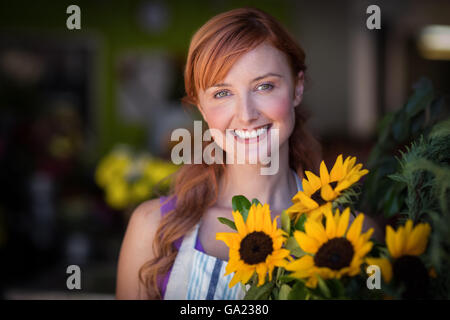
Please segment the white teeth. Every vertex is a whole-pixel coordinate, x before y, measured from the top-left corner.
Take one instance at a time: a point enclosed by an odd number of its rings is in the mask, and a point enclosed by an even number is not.
[[[268,125],[264,127],[259,129],[250,131],[234,130],[234,133],[239,137],[243,139],[255,138],[267,132],[268,126]]]

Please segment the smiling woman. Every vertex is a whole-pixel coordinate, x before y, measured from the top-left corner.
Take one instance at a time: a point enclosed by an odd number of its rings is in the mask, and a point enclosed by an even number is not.
[[[253,162],[219,164],[215,163],[186,164],[178,171],[171,195],[167,198],[147,202],[138,207],[132,217],[123,242],[119,260],[117,286],[117,297],[128,299],[142,298],[157,299],[238,299],[243,298],[243,291],[237,286],[233,288],[227,287],[232,275],[225,276],[225,262],[229,259],[227,246],[215,238],[216,233],[227,231],[227,227],[218,222],[217,217],[232,218],[231,200],[234,195],[243,195],[250,199],[256,198],[270,206],[270,215],[272,220],[285,208],[290,206],[292,197],[302,188],[301,179],[305,170],[317,172],[321,157],[319,144],[305,128],[307,116],[300,104],[303,98],[305,65],[305,53],[293,38],[273,17],[258,9],[244,8],[232,10],[218,15],[207,22],[196,32],[191,41],[185,71],[185,83],[186,95],[182,102],[198,107],[212,134],[212,142],[204,142],[204,146],[211,144],[217,145],[216,150],[234,159],[242,153],[255,156],[259,161]],[[258,149],[264,147],[276,155],[280,167],[271,174],[263,175],[260,169],[268,165],[258,157]],[[237,144],[238,149],[230,148],[221,137],[229,138]],[[278,143],[274,144],[269,136],[278,133]]]

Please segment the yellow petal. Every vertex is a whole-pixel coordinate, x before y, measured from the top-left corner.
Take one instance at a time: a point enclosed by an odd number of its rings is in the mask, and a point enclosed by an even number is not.
[[[267,272],[267,267],[265,263],[258,263],[256,267],[256,271],[258,275],[258,283],[257,287],[258,286],[264,285]]]
[[[347,167],[347,172],[350,172],[356,162],[356,157],[351,157],[349,160]]]
[[[298,195],[300,200],[303,205],[309,209],[313,209],[318,207],[319,205],[313,200],[300,191]]]
[[[305,193],[309,195],[312,195],[315,191],[310,184],[307,179],[303,179],[302,182],[302,188]]]
[[[244,284],[248,282],[254,273],[254,270],[250,268],[243,270],[241,276],[241,282]]]
[[[310,288],[315,288],[317,287],[318,279],[315,275],[312,275],[306,283],[306,286]]]
[[[238,270],[242,270],[245,266],[242,260],[240,260],[230,259],[227,264],[225,270],[226,271],[225,275],[227,275]]]
[[[412,231],[413,223],[412,219],[408,219],[406,223],[405,224],[405,231],[404,235],[406,239],[408,239]]]
[[[386,235],[385,239],[386,245],[390,254],[392,257],[397,256],[397,254],[395,250],[394,241],[395,232],[391,226],[387,224],[386,229]]]
[[[248,234],[248,232],[247,227],[240,212],[238,211],[233,211],[232,213],[237,230],[242,239],[243,238]]]
[[[395,258],[396,258],[404,254],[404,250],[403,250],[406,246],[406,240],[404,237],[404,226],[400,226],[397,230],[394,236],[394,242],[395,250],[397,254],[397,256],[392,256]]]
[[[272,224],[270,212],[265,211],[264,214],[263,228],[262,230],[267,234],[271,234],[273,229],[273,224]],[[274,220],[275,227],[275,231],[277,226],[276,223],[276,217]]]
[[[316,253],[319,247],[317,240],[306,235],[304,232],[300,231],[295,231],[294,233],[294,237],[299,245],[303,251],[310,253]]]
[[[319,177],[318,177],[313,173],[309,171],[305,171],[305,173],[308,179],[311,189],[315,191],[314,192],[320,188],[321,186],[321,181]]]
[[[229,288],[231,288],[235,286],[239,281],[240,283],[240,278],[238,274],[235,273],[229,284]]]
[[[320,177],[322,186],[329,183],[330,181],[330,179],[328,171],[326,165],[324,161],[322,161],[320,165]]]
[[[291,271],[297,271],[308,270],[313,267],[314,264],[313,257],[309,255],[305,255],[300,258],[288,264],[285,268],[286,270]]]
[[[358,238],[356,242],[352,242],[354,246],[355,251],[359,251],[364,244],[369,240],[372,235],[374,231],[373,227],[372,229],[371,227],[367,232],[363,234]]]
[[[334,217],[333,216],[331,211],[326,211],[325,215],[326,217],[326,233],[328,238],[330,239],[335,237],[336,235],[336,228],[337,228]]]
[[[271,219],[269,206],[268,204],[264,204],[261,208],[259,212],[260,216],[256,218],[259,222],[259,229],[256,230],[261,231],[263,231],[266,226],[266,221],[268,221],[268,225],[272,224],[271,223]]]
[[[337,158],[337,159],[331,171],[330,176],[330,180],[331,182],[336,181],[343,177],[343,158],[341,153]]]
[[[389,260],[385,258],[366,258],[366,261],[368,265],[375,265],[379,266],[384,280],[387,284],[391,281],[392,277],[392,266]]]
[[[321,196],[323,200],[327,201],[331,201],[335,199],[338,195],[329,184],[326,184],[322,186],[321,191]]]
[[[351,181],[346,180],[342,180],[342,182],[341,180],[335,188],[334,191],[338,193],[348,188],[353,184],[349,182]]]
[[[297,213],[305,213],[303,212],[310,210],[306,208],[305,207],[301,202],[296,202],[290,207],[285,211],[290,215]]]
[[[234,233],[218,232],[220,233],[216,233],[216,240],[220,240],[224,242],[225,242],[226,245],[231,248],[235,248],[236,241],[235,243],[236,236],[239,236],[235,233]]]
[[[305,227],[306,234],[311,237],[317,240],[319,246],[328,241],[328,238],[324,228],[322,224],[317,222],[313,220],[307,220],[304,225]]]
[[[426,223],[419,223],[414,229],[411,233],[406,245],[405,254],[411,255],[415,255],[417,256],[423,254],[427,246],[428,240],[429,235],[431,231],[430,225]]]
[[[364,219],[364,215],[362,214],[358,214],[358,215],[353,222],[348,231],[347,235],[347,239],[354,243],[356,243],[359,236],[360,236]]]
[[[350,208],[346,208],[340,217],[337,226],[336,237],[343,237],[347,229],[349,222],[350,212]]]
[[[278,229],[277,220],[279,217],[280,216],[276,216],[273,221],[272,228],[272,233],[275,233]],[[271,232],[267,233],[270,234],[270,233]]]
[[[256,231],[256,209],[254,205],[252,205],[249,210],[246,222],[249,234],[255,231]]]
[[[369,241],[370,242],[366,242],[356,253],[357,253],[359,257],[363,257],[368,253],[369,253],[373,246],[373,243]]]

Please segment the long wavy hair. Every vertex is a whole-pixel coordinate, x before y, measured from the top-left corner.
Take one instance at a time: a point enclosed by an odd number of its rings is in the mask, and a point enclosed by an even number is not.
[[[306,71],[304,52],[289,33],[270,15],[258,9],[250,8],[239,8],[217,15],[205,23],[194,35],[190,44],[184,76],[186,95],[181,101],[185,104],[198,106],[198,92],[224,79],[233,64],[243,55],[265,42],[277,48],[287,56],[292,72],[293,79],[297,79],[297,74],[301,71]],[[225,164],[215,164],[210,165],[203,164],[184,164],[176,174],[169,198],[176,197],[176,206],[162,218],[153,243],[154,258],[144,264],[139,271],[139,279],[146,289],[149,299],[161,299],[161,288],[162,278],[171,268],[178,252],[174,245],[174,241],[188,233],[200,220],[207,209],[215,204],[218,196],[218,183],[226,168]],[[319,143],[304,126],[309,116],[305,109],[298,106],[295,109],[295,124],[293,132],[289,139],[289,166],[302,177],[304,169],[317,172],[321,157],[321,148]]]

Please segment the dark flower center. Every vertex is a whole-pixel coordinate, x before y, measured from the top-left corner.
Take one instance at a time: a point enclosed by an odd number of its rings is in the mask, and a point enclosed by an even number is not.
[[[266,257],[273,252],[273,243],[272,238],[265,233],[260,231],[256,232],[253,232],[247,235],[241,242],[239,251],[241,259],[247,264],[251,265],[260,263],[265,261]]]
[[[426,268],[421,260],[417,256],[413,256],[405,255],[395,260],[393,264],[393,271],[394,279],[404,284],[405,288],[402,298],[407,299],[418,299],[425,298],[428,287],[429,281],[429,276]]]
[[[339,270],[345,267],[349,266],[353,258],[354,252],[353,245],[347,239],[343,238],[333,238],[321,246],[318,251],[314,257],[314,262],[317,267],[326,267],[335,270]]]
[[[315,201],[320,206],[321,206],[327,202],[321,197],[321,192],[320,194],[321,188],[318,189],[318,190],[311,195],[311,199]],[[330,184],[333,190],[337,185],[338,183],[336,180],[335,182],[331,182]]]
[[[321,189],[319,188],[312,196],[311,194],[311,199],[315,201],[320,206],[326,203],[326,202],[321,196],[320,191]]]
[[[335,189],[338,183],[337,181],[333,181],[335,182],[331,182],[330,185],[334,191],[334,189]]]

